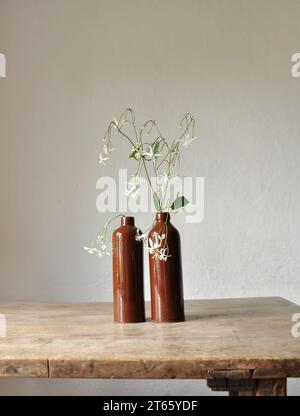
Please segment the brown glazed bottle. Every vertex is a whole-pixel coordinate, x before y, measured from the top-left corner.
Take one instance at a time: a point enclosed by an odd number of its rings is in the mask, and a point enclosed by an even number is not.
[[[177,322],[185,320],[184,313],[184,305],[183,290],[181,257],[180,236],[178,231],[170,222],[170,214],[165,212],[158,212],[156,216],[155,224],[149,233],[149,238],[153,237],[153,233],[165,234],[165,240],[168,246],[168,253],[170,257],[165,261],[154,258],[153,253],[149,252],[150,283],[151,285],[151,304],[152,320],[158,322]],[[162,240],[162,247],[164,244],[164,240]]]
[[[137,228],[135,227],[134,218],[132,217],[123,216],[121,220],[121,226],[114,231],[112,238],[113,270],[113,287],[114,309],[114,321],[121,323],[133,323],[145,321],[144,287],[143,280],[143,241],[136,241]]]

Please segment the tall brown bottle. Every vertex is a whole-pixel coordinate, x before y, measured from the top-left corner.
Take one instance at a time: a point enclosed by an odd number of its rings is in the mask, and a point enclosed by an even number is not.
[[[132,323],[145,321],[144,287],[143,280],[143,242],[136,240],[137,228],[135,227],[134,218],[123,216],[121,220],[121,226],[114,231],[112,238],[113,264],[113,287],[114,309],[114,321],[121,323]]]
[[[184,313],[184,302],[183,293],[182,272],[181,255],[180,236],[178,231],[170,222],[170,213],[160,212],[156,214],[155,223],[149,234],[150,239],[154,233],[165,234],[165,238],[169,249],[169,256],[166,261],[153,258],[153,254],[149,253],[150,282],[151,284],[151,304],[152,320],[158,322],[177,322],[185,320]]]

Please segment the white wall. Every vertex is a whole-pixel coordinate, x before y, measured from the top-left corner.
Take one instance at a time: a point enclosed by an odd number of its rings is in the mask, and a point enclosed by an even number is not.
[[[166,133],[173,134],[182,114],[190,110],[198,119],[197,132],[199,139],[196,150],[187,154],[184,169],[185,175],[205,176],[205,221],[197,226],[185,224],[183,216],[176,219],[176,225],[181,231],[183,246],[185,298],[205,298],[280,295],[300,304],[300,199],[299,195],[300,171],[299,161],[300,141],[300,79],[291,78],[291,56],[300,49],[300,0],[25,0],[0,0],[0,50],[7,58],[7,78],[0,78],[0,134],[1,142],[0,165],[1,206],[0,227],[0,296],[2,300],[81,301],[110,300],[112,291],[110,259],[100,261],[87,255],[82,249],[104,219],[95,209],[96,192],[95,183],[101,172],[97,160],[101,136],[108,120],[129,105],[136,109],[138,119],[156,118]],[[0,380],[0,391],[4,393],[88,393],[126,394],[132,384],[116,381],[30,381]],[[207,393],[202,382],[148,382],[132,382],[137,393]],[[120,152],[104,173],[113,175],[117,167],[126,167]],[[140,215],[136,219],[143,228],[151,219],[151,215]],[[296,394],[300,389],[297,383],[289,390]]]

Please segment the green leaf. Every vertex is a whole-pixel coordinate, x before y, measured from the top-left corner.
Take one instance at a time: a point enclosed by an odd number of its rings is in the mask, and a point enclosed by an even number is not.
[[[152,146],[154,155],[160,152],[159,151],[160,144],[159,140],[156,140],[154,144]]]
[[[184,207],[185,206],[189,203],[189,200],[183,196],[177,196],[177,197],[173,203],[171,205],[171,209],[173,210],[177,210]]]
[[[161,209],[160,201],[156,193],[154,191],[153,196],[153,200],[155,208],[158,211],[162,210]]]
[[[136,160],[136,156],[138,152],[137,149],[134,149],[132,153],[130,154],[129,158],[135,158]]]

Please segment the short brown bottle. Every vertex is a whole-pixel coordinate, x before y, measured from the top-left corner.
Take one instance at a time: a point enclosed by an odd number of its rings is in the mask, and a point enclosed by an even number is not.
[[[137,231],[133,217],[123,216],[121,220],[121,226],[114,231],[112,238],[113,266],[113,287],[114,309],[114,321],[121,323],[133,323],[145,321],[144,285],[143,282],[143,242],[136,239]]]
[[[159,258],[149,251],[150,285],[151,283],[151,306],[152,320],[158,322],[177,322],[185,320],[182,274],[180,237],[178,230],[170,223],[170,214],[165,212],[158,212],[156,216],[155,224],[149,233],[149,239],[155,240],[154,236],[157,232],[161,237],[164,233],[165,236],[161,243],[162,248],[168,246],[168,253],[169,257],[165,261]]]

